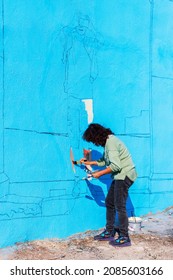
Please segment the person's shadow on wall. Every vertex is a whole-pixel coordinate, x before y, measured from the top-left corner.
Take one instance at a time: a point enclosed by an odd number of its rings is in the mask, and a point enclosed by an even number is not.
[[[88,187],[90,194],[85,196],[86,198],[87,199],[95,201],[96,204],[101,207],[105,207],[105,200],[106,196],[104,190],[103,192],[103,188],[99,185],[99,182],[106,185],[107,193],[109,189],[112,181],[111,175],[109,174],[103,176],[98,179],[90,180],[86,180],[86,183]],[[133,205],[129,195],[128,196],[126,206],[128,216],[134,216],[135,214]],[[95,150],[92,150],[92,160],[97,160],[102,157],[102,154],[99,152]],[[104,167],[93,166],[93,170],[100,170],[106,168]]]

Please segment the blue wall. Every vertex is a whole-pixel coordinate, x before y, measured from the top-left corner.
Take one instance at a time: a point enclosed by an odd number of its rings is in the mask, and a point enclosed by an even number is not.
[[[111,128],[127,145],[136,164],[139,178],[131,188],[127,206],[129,214],[142,215],[151,211],[156,212],[173,205],[173,162],[170,158],[172,147],[173,125],[173,48],[172,23],[173,1],[165,0],[94,0],[1,0],[0,67],[0,85],[1,89],[0,102],[1,111],[0,130],[0,246],[3,247],[17,242],[44,238],[65,237],[77,232],[103,227],[105,222],[105,208],[104,201],[110,181],[109,177],[87,182],[81,179],[85,175],[83,170],[77,167],[74,175],[69,158],[71,146],[77,159],[82,157],[82,148],[93,148],[92,156],[98,158],[102,151],[82,141],[81,136],[88,124],[88,113],[83,100],[87,99],[93,102],[94,121]]]

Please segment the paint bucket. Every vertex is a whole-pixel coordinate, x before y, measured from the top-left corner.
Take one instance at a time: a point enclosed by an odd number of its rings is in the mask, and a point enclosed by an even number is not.
[[[129,230],[134,231],[141,230],[142,224],[142,218],[138,217],[130,217],[128,218],[129,224]]]

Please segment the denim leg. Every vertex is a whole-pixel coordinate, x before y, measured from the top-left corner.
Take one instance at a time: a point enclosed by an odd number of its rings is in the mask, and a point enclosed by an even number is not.
[[[115,206],[116,212],[117,210],[119,221],[119,225],[120,235],[123,236],[128,236],[128,217],[126,207],[126,203],[128,195],[128,191],[129,187],[134,183],[127,177],[123,180],[117,180],[115,185],[114,188]]]
[[[114,194],[114,187],[115,181],[112,182],[110,187],[105,201],[106,209],[106,228],[108,231],[112,231],[114,228],[115,212]]]
[[[114,190],[115,194],[115,207],[118,213],[119,225],[120,235],[123,236],[128,236],[128,218],[126,208],[126,204],[128,193],[128,187],[124,185],[124,181],[122,180],[118,180],[116,183]]]
[[[128,191],[129,187],[134,183],[127,177],[123,180],[114,180],[111,185],[109,190],[105,201],[106,209],[106,229],[111,232],[114,228],[114,227],[116,212],[118,213],[119,227],[121,237],[122,236],[128,236],[128,217],[126,209],[126,203],[128,195]]]

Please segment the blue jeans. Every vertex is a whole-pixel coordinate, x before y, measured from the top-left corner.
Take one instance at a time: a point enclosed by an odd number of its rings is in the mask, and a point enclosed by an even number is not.
[[[112,182],[105,201],[106,209],[106,228],[108,231],[112,231],[114,229],[115,225],[114,226],[115,221],[116,213],[118,214],[119,225],[118,227],[120,232],[120,236],[128,236],[128,218],[126,208],[126,203],[128,195],[128,191],[129,187],[133,184],[133,180],[132,182],[127,176],[124,180],[113,180]]]

